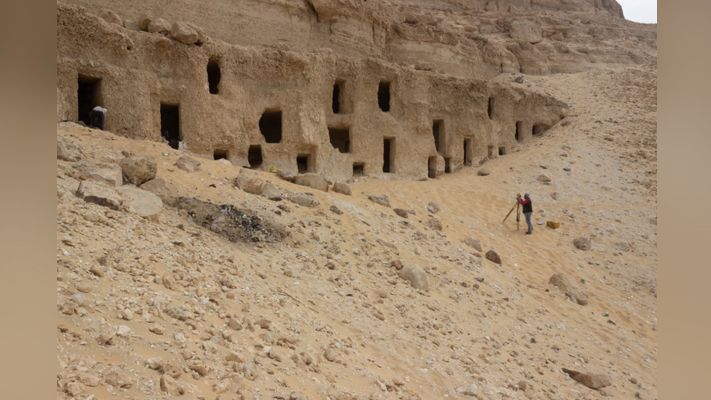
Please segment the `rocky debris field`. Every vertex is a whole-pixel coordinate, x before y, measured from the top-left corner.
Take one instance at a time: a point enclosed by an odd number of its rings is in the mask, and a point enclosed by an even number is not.
[[[242,170],[225,162],[199,159],[159,143],[129,139],[65,122],[57,126],[57,394],[62,399],[419,399],[451,398],[460,399],[656,399],[656,202],[655,97],[656,73],[640,67],[612,67],[571,75],[526,78],[525,83],[555,93],[571,105],[573,114],[545,134],[486,164],[486,170],[471,167],[426,182],[362,179],[329,191],[315,176],[289,182],[272,173]],[[517,192],[528,191],[534,200],[534,234],[526,237],[512,218],[501,224]]]

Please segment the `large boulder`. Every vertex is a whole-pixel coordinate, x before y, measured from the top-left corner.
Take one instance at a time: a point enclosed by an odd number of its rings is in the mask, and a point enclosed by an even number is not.
[[[251,171],[246,169],[242,169],[237,177],[234,181],[234,185],[245,192],[258,195],[262,194],[265,183],[264,181]]]
[[[138,186],[155,178],[157,173],[157,163],[152,157],[134,156],[130,156],[121,160],[119,164],[122,170],[123,178],[124,183],[129,183]]]
[[[528,20],[514,20],[511,24],[509,35],[514,39],[520,41],[528,42],[532,44],[539,43],[542,39],[542,32],[541,25]]]
[[[339,182],[338,182],[333,185],[332,190],[335,192],[347,195],[351,195],[352,193],[350,186],[345,183]]]
[[[147,31],[153,33],[168,34],[171,30],[171,26],[169,22],[162,18],[157,18],[150,21],[147,26]]]
[[[565,368],[562,368],[562,371],[572,378],[575,381],[580,383],[589,388],[596,390],[612,385],[610,378],[608,376],[601,374],[586,373]]]
[[[195,172],[199,170],[200,166],[200,162],[190,157],[186,156],[182,156],[175,162],[175,166],[184,171],[189,172]]]
[[[115,164],[105,164],[101,163],[97,164],[89,163],[82,163],[75,166],[76,178],[80,180],[91,180],[103,183],[107,185],[116,187],[123,184],[123,176],[121,168]]]
[[[162,210],[163,206],[162,200],[156,195],[148,191],[136,187],[132,185],[125,185],[117,189],[117,190],[123,200],[124,207],[130,212],[145,217],[151,217],[157,215]]]
[[[165,204],[172,205],[175,200],[174,192],[165,180],[159,177],[157,177],[149,181],[141,185],[140,184],[140,189],[151,192],[159,197]]]
[[[568,276],[561,273],[556,273],[550,277],[549,284],[553,285],[559,289],[569,298],[573,301],[580,305],[584,305],[588,304],[587,295],[580,289],[576,286],[574,279]]]
[[[175,22],[171,28],[171,37],[177,41],[185,44],[190,45],[195,44],[199,39],[199,34],[193,27],[186,23],[182,22]]]
[[[310,187],[315,189],[324,191],[328,191],[330,184],[322,175],[311,173],[301,174],[296,176],[293,183],[300,185]]]
[[[422,269],[418,267],[414,266],[403,266],[397,273],[399,277],[409,282],[411,286],[417,289],[427,291],[429,288],[426,272]]]
[[[83,199],[87,202],[96,204],[110,208],[118,211],[121,208],[123,201],[117,192],[113,188],[97,182],[89,181],[81,181],[76,192],[77,196]]]

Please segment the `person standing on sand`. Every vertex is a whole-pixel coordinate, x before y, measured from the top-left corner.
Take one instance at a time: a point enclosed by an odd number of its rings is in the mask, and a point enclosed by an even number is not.
[[[523,212],[528,226],[528,230],[525,234],[532,234],[533,229],[531,221],[531,216],[533,211],[532,206],[532,202],[528,193],[525,193],[522,199],[520,194],[517,194],[517,201],[523,208]]]

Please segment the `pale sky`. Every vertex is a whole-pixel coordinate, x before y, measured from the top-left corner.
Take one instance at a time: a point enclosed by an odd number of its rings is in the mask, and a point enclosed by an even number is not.
[[[657,23],[657,0],[617,0],[620,5],[622,6],[625,18],[632,21],[647,23]]]

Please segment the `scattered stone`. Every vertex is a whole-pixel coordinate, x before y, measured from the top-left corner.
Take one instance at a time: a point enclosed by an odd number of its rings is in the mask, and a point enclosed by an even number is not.
[[[573,243],[575,248],[579,249],[580,250],[586,251],[591,249],[591,242],[589,238],[585,237],[579,237],[574,239]]]
[[[155,160],[151,157],[131,156],[132,157],[127,157],[121,160],[119,164],[121,168],[124,183],[130,183],[138,186],[155,178],[157,173],[157,165]]]
[[[546,226],[552,229],[558,229],[560,226],[560,222],[552,221],[548,220],[550,221],[546,221]]]
[[[337,207],[338,206],[332,205],[331,205],[329,209],[332,212],[338,215],[342,215],[343,213],[344,212]]]
[[[403,218],[408,218],[408,211],[400,208],[396,208],[392,210],[399,216]]]
[[[164,330],[161,326],[157,325],[150,327],[149,330],[150,332],[155,334],[158,335],[162,335],[164,334]]]
[[[116,331],[116,335],[120,337],[128,337],[130,334],[131,330],[128,326],[124,325],[121,325],[117,327]]]
[[[550,195],[552,199],[557,200],[559,199],[559,195],[558,192],[552,192]]]
[[[481,392],[479,388],[476,384],[472,383],[472,384],[465,385],[458,388],[457,387],[457,392],[465,396],[467,396],[481,398]]]
[[[262,186],[262,191],[261,195],[266,198],[273,201],[281,201],[284,197],[284,193],[276,186],[270,182],[265,182]]]
[[[398,272],[398,276],[403,279],[409,282],[411,286],[417,289],[427,291],[429,288],[426,272],[422,269],[418,267],[414,266],[407,266],[402,268]]]
[[[171,28],[171,37],[177,41],[184,44],[191,45],[197,43],[199,39],[199,34],[193,27],[186,23],[182,22],[174,22]]]
[[[288,195],[287,199],[292,202],[299,205],[312,208],[318,207],[320,203],[309,193],[292,193]]]
[[[580,305],[584,305],[588,304],[587,295],[583,291],[579,289],[575,283],[574,279],[568,276],[561,273],[555,273],[549,280],[549,284],[550,284],[558,288],[569,298],[573,301]]]
[[[76,192],[77,196],[83,199],[87,202],[96,204],[110,208],[118,211],[121,207],[123,202],[118,194],[114,189],[96,182],[88,181],[81,181]]]
[[[340,193],[346,195],[351,195],[352,193],[350,186],[345,183],[339,182],[338,182],[333,185],[332,190],[335,192]]]
[[[101,380],[98,376],[86,373],[83,373],[78,376],[78,380],[83,384],[90,387],[94,387],[98,386],[101,382]]]
[[[313,173],[307,173],[295,176],[294,183],[299,185],[304,186],[310,187],[315,189],[327,192],[330,185],[328,181],[321,175]]]
[[[120,388],[127,389],[131,388],[133,385],[129,377],[124,373],[118,370],[112,370],[104,375],[104,381],[108,384],[116,388]]]
[[[171,26],[169,22],[162,18],[157,18],[150,21],[147,26],[147,31],[152,33],[156,33],[165,34],[169,33],[171,29]]]
[[[159,384],[162,391],[172,396],[181,396],[185,393],[185,389],[180,385],[179,385],[177,381],[167,374],[161,375]]]
[[[547,185],[551,183],[551,178],[543,174],[542,174],[537,177],[537,181]]]
[[[435,230],[440,231],[444,228],[439,220],[439,219],[432,217],[424,224],[431,229]]]
[[[123,199],[123,204],[128,211],[143,217],[151,217],[160,213],[163,207],[163,203],[160,197],[148,191],[140,189],[132,185],[126,185],[116,189]]]
[[[389,199],[387,195],[368,195],[369,200],[385,207],[390,207],[390,204]]]
[[[426,207],[427,211],[430,213],[435,214],[439,212],[440,211],[440,207],[435,203],[431,202],[429,202]]]
[[[231,351],[225,356],[225,360],[229,362],[233,362],[242,363],[244,362],[244,360],[237,352]]]
[[[467,238],[463,240],[463,243],[471,247],[480,252],[483,251],[481,245],[480,241],[472,238]]]
[[[198,171],[200,168],[201,163],[193,158],[186,156],[181,156],[175,163],[176,167],[182,170],[190,173]]]
[[[491,172],[490,171],[488,168],[481,168],[477,171],[477,175],[482,176],[486,176],[490,175]]]
[[[514,80],[515,83],[519,83],[520,84],[524,83],[524,76],[522,75],[518,75]]]
[[[396,269],[396,270],[400,270],[402,269],[404,265],[403,264],[400,260],[392,260],[390,266],[392,267]]]
[[[501,259],[499,255],[493,250],[488,250],[485,255],[486,259],[499,265],[501,265]]]
[[[601,374],[595,374],[585,373],[565,368],[563,368],[562,371],[570,376],[574,380],[592,389],[597,390],[612,385],[610,378],[608,376]]]

